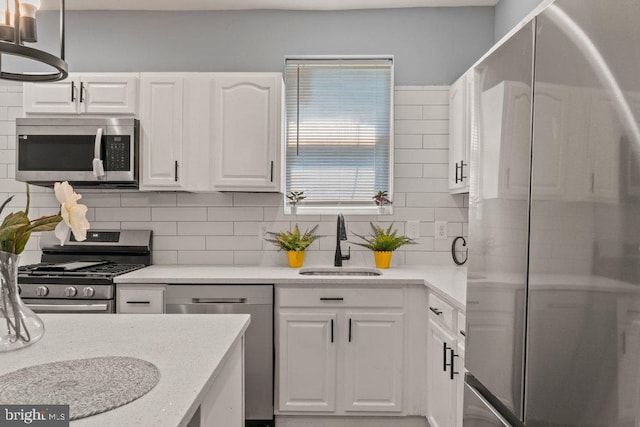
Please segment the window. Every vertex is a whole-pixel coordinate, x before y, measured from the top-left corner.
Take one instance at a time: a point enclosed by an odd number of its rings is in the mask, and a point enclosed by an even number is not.
[[[390,57],[380,58],[287,58],[285,67],[286,79],[287,131],[286,152],[286,191],[304,191],[306,198],[297,212],[314,214],[341,211],[351,213],[376,213],[372,197],[379,191],[392,192],[392,117],[393,61]]]

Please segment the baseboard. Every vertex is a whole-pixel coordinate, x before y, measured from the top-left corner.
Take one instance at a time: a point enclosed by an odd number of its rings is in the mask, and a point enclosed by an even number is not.
[[[276,427],[428,427],[429,425],[425,417],[414,416],[410,417],[347,417],[325,416],[276,416]]]

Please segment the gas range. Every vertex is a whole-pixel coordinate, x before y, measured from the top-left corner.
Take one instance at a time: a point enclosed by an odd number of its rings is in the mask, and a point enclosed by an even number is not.
[[[77,242],[70,238],[62,247],[53,236],[44,235],[41,237],[42,263],[19,267],[18,284],[21,296],[26,305],[37,312],[90,312],[111,313],[115,312],[115,290],[114,277],[143,268],[151,264],[151,230],[88,230],[86,242]]]

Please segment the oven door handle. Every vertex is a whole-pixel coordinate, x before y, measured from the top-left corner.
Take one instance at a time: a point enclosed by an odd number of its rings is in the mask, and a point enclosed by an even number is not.
[[[61,312],[77,312],[81,311],[100,312],[108,312],[108,304],[104,303],[99,304],[60,304],[62,305],[54,304],[26,304],[26,306],[36,312],[42,311]]]
[[[96,132],[94,147],[93,172],[94,176],[98,179],[104,179],[105,174],[103,162],[101,158],[101,148],[103,132],[103,128],[98,128]]]

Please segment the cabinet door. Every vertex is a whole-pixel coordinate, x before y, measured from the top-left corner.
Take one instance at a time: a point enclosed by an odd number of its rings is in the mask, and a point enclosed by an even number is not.
[[[279,313],[279,372],[278,376],[279,384],[279,410],[283,411],[312,412],[334,412],[336,396],[336,349],[337,343],[335,331],[337,317],[336,313]]]
[[[141,190],[148,190],[168,188],[175,189],[181,188],[183,181],[183,172],[180,168],[182,164],[183,136],[183,78],[178,76],[156,75],[141,75],[141,135],[142,145]]]
[[[468,177],[468,159],[466,156],[466,143],[468,124],[467,119],[467,101],[466,97],[467,89],[466,76],[463,76],[451,86],[449,97],[449,188],[452,193],[456,193],[463,192],[467,186],[465,176]]]
[[[82,73],[81,78],[80,112],[90,114],[137,114],[137,89],[138,79],[136,75],[83,74]]]
[[[430,319],[428,337],[428,375],[427,380],[428,384],[427,393],[428,404],[427,413],[429,423],[431,427],[450,427],[456,425],[457,403],[458,396],[457,389],[458,376],[463,375],[459,373],[451,379],[451,367],[447,365],[451,362],[451,352],[448,350],[456,345],[454,336]],[[460,372],[457,357],[455,362],[457,372]]]
[[[78,114],[78,103],[80,87],[80,80],[79,76],[70,74],[68,78],[62,81],[42,83],[24,83],[24,110],[25,114]]]
[[[604,202],[615,202],[619,201],[620,171],[620,143],[623,137],[615,109],[615,101],[605,94],[594,94],[591,100],[589,127],[589,160],[591,177],[589,176],[591,199]]]
[[[344,407],[347,412],[369,412],[373,411],[396,412],[402,412],[404,346],[403,329],[403,313],[346,312],[346,326],[342,329],[347,332],[343,338],[344,364],[342,377],[344,382]]]
[[[214,190],[278,191],[280,187],[280,163],[278,154],[281,142],[281,78],[280,74],[258,75],[235,73],[231,75],[216,75],[212,93],[213,111],[213,162],[214,168],[212,180]]]

